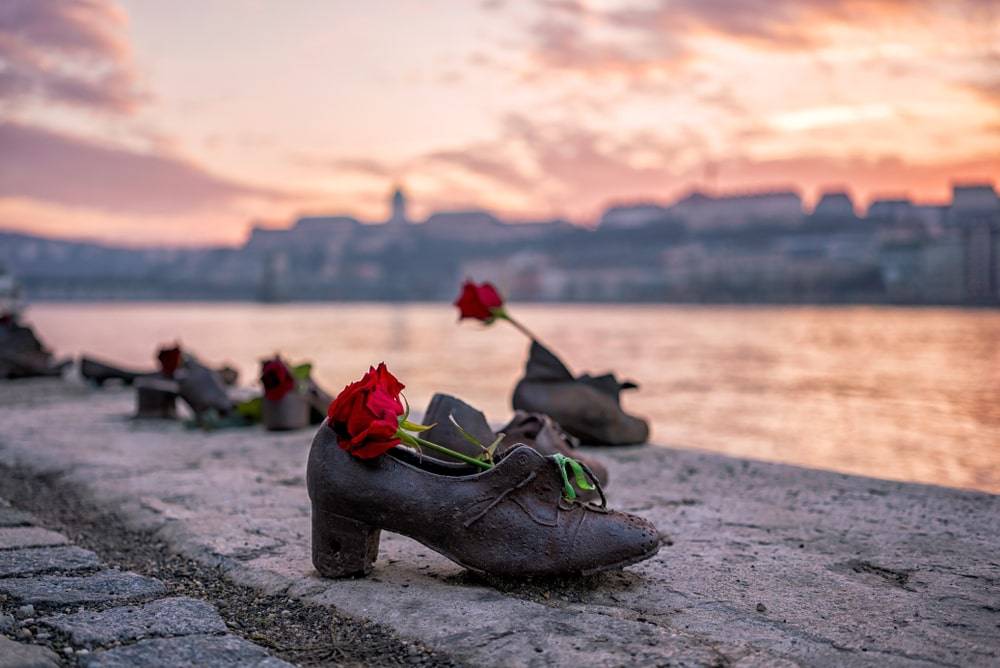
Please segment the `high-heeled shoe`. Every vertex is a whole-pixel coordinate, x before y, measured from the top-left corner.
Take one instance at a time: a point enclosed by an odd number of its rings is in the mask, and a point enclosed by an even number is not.
[[[567,499],[566,458],[546,457],[526,445],[512,448],[487,471],[464,464],[449,464],[397,446],[375,459],[358,459],[339,447],[336,433],[324,422],[313,441],[307,468],[307,486],[312,505],[312,560],[318,572],[326,578],[369,574],[377,557],[381,529],[407,535],[471,571],[502,576],[586,575],[620,568],[652,557],[659,550],[659,535],[652,523],[638,517],[607,509],[603,499],[600,505]]]

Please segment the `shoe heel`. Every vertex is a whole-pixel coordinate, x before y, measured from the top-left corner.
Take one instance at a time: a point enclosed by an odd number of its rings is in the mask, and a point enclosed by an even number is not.
[[[329,578],[338,578],[370,574],[378,554],[380,529],[354,520],[323,511],[314,507],[312,514],[312,558],[314,566],[321,576]]]

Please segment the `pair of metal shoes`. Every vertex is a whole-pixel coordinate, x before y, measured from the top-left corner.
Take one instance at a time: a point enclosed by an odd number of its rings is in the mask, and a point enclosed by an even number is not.
[[[230,395],[230,389],[238,379],[238,372],[228,365],[214,370],[205,365],[194,356],[177,348],[165,348],[160,350],[158,356],[161,360],[161,369],[157,371],[143,371],[122,367],[87,356],[81,357],[79,372],[85,380],[101,387],[110,382],[117,382],[136,387],[136,417],[146,419],[175,419],[177,415],[176,399],[180,398],[189,406],[199,424],[217,422],[233,415],[236,403]],[[163,360],[168,357],[176,358],[164,367]]]
[[[642,419],[628,414],[621,407],[620,396],[622,391],[638,388],[633,381],[619,381],[612,373],[594,377],[586,373],[576,378],[558,357],[538,342],[533,339],[523,378],[516,385],[511,403],[515,409],[548,415],[560,424],[564,430],[588,445],[632,445],[646,443],[649,435],[648,423]]]
[[[307,484],[312,506],[312,559],[321,576],[334,578],[365,575],[371,571],[378,554],[380,531],[386,530],[407,535],[470,571],[503,577],[582,576],[621,568],[656,555],[661,536],[651,523],[639,517],[609,509],[601,486],[607,482],[607,471],[595,461],[572,456],[573,440],[549,417],[520,412],[501,430],[502,438],[494,453],[494,467],[485,471],[465,463],[445,461],[445,456],[397,447],[374,459],[357,459],[338,446],[336,433],[324,422],[312,443],[307,470]],[[437,424],[422,435],[428,440],[471,455],[482,449],[466,437],[481,443],[494,443],[499,435],[493,432],[482,413],[454,397],[436,394],[422,422]]]
[[[579,455],[576,451],[580,441],[564,431],[560,424],[545,414],[516,411],[514,417],[495,433],[482,412],[454,396],[438,393],[433,396],[423,417],[424,424],[435,425],[423,434],[426,439],[469,456],[479,456],[482,450],[469,440],[469,436],[480,443],[489,445],[499,440],[494,456],[499,456],[519,444],[529,445],[544,455],[560,454],[577,459],[591,470],[602,485],[607,485],[609,478],[607,468],[598,460]],[[435,457],[450,460],[447,455],[436,453]],[[593,497],[593,494],[583,493],[583,497]]]
[[[109,382],[119,382],[125,385],[134,385],[136,381],[148,378],[165,378],[164,374],[160,371],[140,371],[122,367],[105,362],[89,356],[81,356],[79,367],[81,378],[99,387],[103,386]],[[231,366],[225,365],[215,370],[224,385],[228,387],[234,386],[238,379],[238,371]]]

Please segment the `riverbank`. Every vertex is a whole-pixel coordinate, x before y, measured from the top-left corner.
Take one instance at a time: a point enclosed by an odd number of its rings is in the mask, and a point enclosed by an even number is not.
[[[610,505],[650,518],[668,536],[658,557],[620,572],[579,581],[504,582],[477,578],[408,538],[387,534],[372,578],[331,582],[315,576],[309,561],[308,503],[302,474],[311,433],[269,434],[254,429],[203,433],[172,424],[130,421],[133,399],[130,390],[100,391],[53,381],[0,385],[0,459],[9,474],[42,479],[113,515],[125,529],[156,537],[165,550],[210,569],[237,585],[373,623],[446,658],[474,665],[601,665],[685,663],[692,665],[991,665],[1000,658],[1000,497],[981,493],[872,479],[663,448],[629,448],[593,451],[610,465]]]

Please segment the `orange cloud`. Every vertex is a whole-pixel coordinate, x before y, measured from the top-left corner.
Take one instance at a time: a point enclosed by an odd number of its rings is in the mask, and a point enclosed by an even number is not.
[[[637,87],[650,79],[698,62],[700,54],[694,40],[707,35],[762,49],[803,52],[836,42],[833,26],[862,31],[887,26],[898,26],[901,19],[910,18],[925,27],[949,23],[969,26],[996,20],[996,7],[987,0],[959,0],[954,3],[906,0],[678,0],[658,0],[650,4],[626,4],[620,8],[594,9],[573,0],[536,0],[541,16],[528,28],[529,52],[542,77],[547,69],[557,72],[574,72],[590,77],[625,76]]]
[[[768,159],[737,155],[710,161],[678,159],[685,154],[702,155],[704,147],[698,134],[682,134],[670,141],[643,132],[617,139],[567,122],[540,122],[525,116],[510,115],[505,119],[501,136],[494,142],[462,146],[417,156],[401,164],[390,166],[366,160],[373,174],[391,174],[422,186],[411,190],[417,203],[477,202],[516,217],[569,214],[585,221],[594,220],[608,203],[636,200],[668,201],[695,187],[733,191],[795,187],[804,190],[807,200],[815,199],[818,192],[833,183],[846,186],[863,202],[884,193],[906,194],[922,201],[945,201],[953,180],[984,180],[1000,182],[1000,157],[986,156],[926,163],[890,156],[883,157],[807,155]],[[433,167],[442,164],[483,180],[476,188]]]

